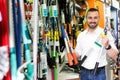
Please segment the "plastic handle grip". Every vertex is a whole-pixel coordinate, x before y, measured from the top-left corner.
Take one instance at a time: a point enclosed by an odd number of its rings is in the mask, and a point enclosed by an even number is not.
[[[73,59],[75,64],[78,64],[78,61],[75,53],[74,52],[72,53]]]
[[[61,28],[62,32],[63,38],[66,38],[65,31],[64,32],[64,28],[63,24]]]
[[[85,55],[82,59],[80,63],[79,64],[80,67],[86,59],[88,57]]]
[[[100,62],[96,62],[93,74],[96,75],[97,70],[99,63]]]
[[[72,66],[73,65],[72,58],[71,54],[69,53],[67,53],[68,60],[69,66]]]

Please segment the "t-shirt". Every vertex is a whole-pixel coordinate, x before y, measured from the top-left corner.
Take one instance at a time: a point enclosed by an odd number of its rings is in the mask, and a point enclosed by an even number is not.
[[[86,54],[87,58],[82,65],[84,67],[88,69],[94,69],[95,65],[95,64],[98,60],[99,64],[99,68],[100,67],[107,65],[106,54],[107,53],[106,49],[99,45],[102,45],[100,42],[101,39],[100,36],[101,33],[104,34],[104,29],[103,29],[98,26],[94,32],[90,33],[89,33],[87,29],[80,33],[77,38],[77,42],[76,46],[75,51],[81,55],[81,60]],[[107,32],[107,36],[109,39],[109,44],[113,47],[111,48],[116,48],[115,43],[114,45],[114,40],[110,32]],[[96,45],[96,42],[100,44],[98,45],[97,43]]]

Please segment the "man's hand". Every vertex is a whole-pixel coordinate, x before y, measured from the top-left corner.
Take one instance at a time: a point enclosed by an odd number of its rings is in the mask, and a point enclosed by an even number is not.
[[[102,38],[101,42],[104,47],[104,48],[108,48],[109,46],[109,39],[106,37],[102,37]]]
[[[69,44],[68,42],[69,47],[73,48],[73,44],[71,40],[69,40]]]
[[[118,56],[117,55],[119,51],[111,47],[111,44],[110,46],[108,38],[104,37],[103,36],[101,42],[103,46],[104,46],[107,51],[108,56],[110,57],[116,62]]]

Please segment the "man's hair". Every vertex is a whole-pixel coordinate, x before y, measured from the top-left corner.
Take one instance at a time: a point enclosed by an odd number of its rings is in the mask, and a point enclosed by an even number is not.
[[[90,8],[87,12],[86,16],[87,16],[89,12],[93,12],[97,11],[99,14],[99,10],[96,8]]]

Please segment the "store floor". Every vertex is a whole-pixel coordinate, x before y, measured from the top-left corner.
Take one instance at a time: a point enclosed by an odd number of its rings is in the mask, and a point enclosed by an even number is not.
[[[64,71],[60,73],[58,73],[58,80],[81,80],[79,78],[79,74],[70,72],[66,72]],[[49,74],[48,79],[51,80],[51,72],[49,70]]]
[[[79,75],[77,73],[73,73],[61,72],[59,75],[59,80],[79,80]]]
[[[73,79],[66,79],[69,80],[81,80],[79,78],[75,78]]]

